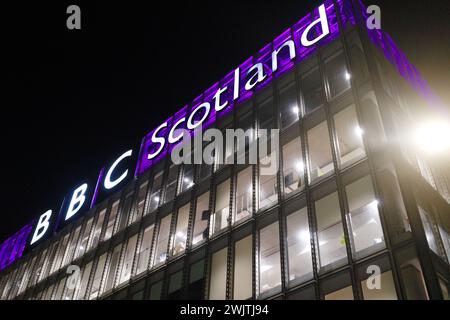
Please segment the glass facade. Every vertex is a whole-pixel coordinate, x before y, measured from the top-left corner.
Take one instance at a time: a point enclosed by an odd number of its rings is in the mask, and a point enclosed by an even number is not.
[[[124,297],[135,299],[263,299],[267,298],[344,300],[361,299],[424,299],[448,297],[450,276],[447,272],[450,255],[450,237],[449,204],[445,197],[445,179],[416,161],[407,161],[400,152],[392,156],[386,152],[385,136],[395,139],[389,119],[397,117],[390,110],[396,108],[396,101],[382,102],[378,97],[388,95],[380,86],[373,86],[371,74],[381,74],[375,61],[366,61],[374,52],[363,35],[349,29],[337,39],[320,47],[316,54],[295,66],[289,73],[279,76],[244,104],[236,106],[224,127],[267,129],[280,128],[280,148],[258,158],[254,165],[173,165],[169,157],[128,184],[122,191],[99,204],[0,274],[0,299],[104,299]],[[73,290],[66,287],[67,267],[71,264],[80,267],[80,283]],[[380,268],[381,289],[373,289],[370,270],[373,265]],[[421,239],[427,246],[418,246],[415,239]],[[265,170],[275,163],[276,170]],[[245,144],[259,137],[254,135]]]

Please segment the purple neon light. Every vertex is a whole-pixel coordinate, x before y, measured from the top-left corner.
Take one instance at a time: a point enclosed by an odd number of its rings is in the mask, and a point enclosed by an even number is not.
[[[236,104],[242,103],[250,98],[254,93],[259,91],[270,84],[274,78],[278,78],[293,68],[295,64],[306,59],[314,53],[318,47],[335,40],[339,35],[339,28],[334,4],[332,0],[324,1],[330,33],[316,45],[306,48],[300,44],[300,37],[311,23],[319,17],[318,8],[282,33],[272,42],[262,47],[256,55],[245,60],[239,67],[239,98],[233,102],[234,82],[234,71],[231,72],[220,81],[212,86],[190,104],[193,108],[185,107],[174,116],[167,120],[168,126],[158,132],[158,137],[165,137],[166,143],[163,150],[154,159],[148,160],[148,154],[153,153],[160,144],[151,144],[151,138],[156,129],[152,131],[143,138],[136,171],[136,176],[138,176],[165,157],[178,143],[170,145],[167,140],[167,135],[172,124],[182,117],[188,117],[190,111],[194,110],[199,105],[206,102],[210,102],[210,114],[207,119],[202,125],[203,130],[211,126],[220,117],[230,112]],[[264,82],[258,83],[252,91],[245,90],[244,86],[248,79],[256,73],[253,70],[248,76],[248,70],[258,63],[262,63],[265,76]],[[296,59],[290,59],[288,47],[284,48],[279,52],[278,59],[278,68],[274,75],[272,69],[272,52],[289,40],[294,40]],[[222,101],[228,101],[229,105],[223,110],[217,113],[215,112],[214,107],[213,95],[220,88],[227,86],[227,90],[222,96]],[[312,31],[314,37],[323,33],[319,23]],[[189,132],[192,137],[194,132]]]

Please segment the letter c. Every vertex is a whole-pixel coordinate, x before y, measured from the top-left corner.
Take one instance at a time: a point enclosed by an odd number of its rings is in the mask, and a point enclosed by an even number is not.
[[[128,168],[120,177],[113,181],[111,181],[111,176],[113,172],[119,163],[124,159],[131,156],[132,154],[132,150],[129,150],[120,156],[113,164],[108,171],[105,178],[104,183],[104,187],[107,189],[111,189],[113,188],[126,178],[126,177],[128,173]]]

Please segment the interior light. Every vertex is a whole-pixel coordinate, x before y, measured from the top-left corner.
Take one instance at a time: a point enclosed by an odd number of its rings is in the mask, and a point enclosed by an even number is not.
[[[293,106],[295,107],[291,107],[293,108],[291,109],[294,114],[298,115],[299,114],[299,110],[298,106]]]
[[[261,273],[265,272],[273,268],[273,266],[269,265],[262,265],[260,268]]]
[[[363,136],[364,132],[364,130],[358,126],[356,126],[354,130],[356,136],[360,138]]]
[[[438,121],[430,121],[421,125],[416,128],[414,136],[414,141],[418,149],[419,149],[429,154],[439,154],[450,150],[450,124],[443,121],[436,120]]]
[[[303,172],[304,170],[304,165],[303,160],[302,162],[301,160],[297,162],[296,167],[299,172]]]
[[[345,78],[348,82],[351,78],[351,74],[347,72],[345,72]]]

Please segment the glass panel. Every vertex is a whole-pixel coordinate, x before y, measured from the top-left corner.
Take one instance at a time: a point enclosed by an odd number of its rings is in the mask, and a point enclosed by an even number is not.
[[[223,248],[221,251],[215,252],[212,256],[210,277],[209,298],[211,300],[224,300],[226,296],[226,288],[227,266],[227,248]]]
[[[335,192],[315,202],[315,205],[317,224],[320,266],[323,267],[329,265],[342,259],[346,258],[346,251],[345,240],[337,192]]]
[[[137,268],[137,274],[139,274],[144,271],[147,270],[149,262],[151,251],[152,240],[154,231],[154,225],[151,225],[144,230],[144,232],[141,245],[140,246],[137,256],[138,265]]]
[[[173,200],[176,194],[177,190],[176,191],[177,184],[178,170],[178,166],[174,165],[172,165],[169,170],[169,172],[167,180],[166,190],[164,202],[165,203],[169,202]]]
[[[310,278],[313,272],[311,252],[311,238],[309,228],[307,208],[306,207],[289,215],[286,217],[287,231],[288,258],[289,270],[289,281],[297,279]]]
[[[270,155],[260,160],[260,164],[259,191],[259,209],[265,208],[275,204],[278,202],[277,185],[277,156],[275,152],[272,152]]]
[[[137,234],[129,238],[126,249],[123,262],[121,268],[121,273],[119,281],[119,284],[129,280],[131,276],[132,269],[134,258],[137,240]]]
[[[340,165],[343,167],[347,166],[365,157],[365,152],[362,138],[363,132],[358,123],[355,107],[356,106],[352,105],[334,115],[335,128],[338,141]]]
[[[133,199],[134,193],[132,192],[128,194],[127,193],[124,203],[123,207],[121,208],[120,217],[120,221],[118,229],[113,233],[116,233],[122,230],[126,227],[128,223],[128,219],[132,210]]]
[[[329,133],[326,121],[325,121],[311,129],[307,132],[309,155],[310,168],[309,177],[310,181],[313,182],[319,178],[333,172],[334,168],[331,151],[331,146],[329,137]]]
[[[259,129],[266,129],[268,130],[273,128],[274,119],[273,114],[273,100],[271,97],[258,105],[258,117]],[[258,134],[259,138],[262,135]]]
[[[70,234],[66,234],[68,235],[65,235],[62,241],[61,243],[60,241],[60,246],[57,254],[54,260],[54,264],[53,264],[51,273],[55,272],[55,271],[60,269],[63,258],[66,252],[67,246],[69,239]]]
[[[388,271],[380,274],[380,288],[369,288],[368,285],[367,280],[361,281],[361,285],[363,292],[364,300],[397,300],[397,296],[395,288],[394,279],[393,281],[392,271]]]
[[[237,174],[236,191],[236,196],[235,213],[234,222],[237,222],[251,215],[252,209],[252,196],[253,192],[252,183],[252,168],[251,166],[241,171]]]
[[[168,245],[171,220],[172,214],[169,214],[169,215],[161,219],[160,224],[159,232],[155,250],[154,261],[153,266],[156,266],[161,264],[165,262],[167,255],[167,251]]]
[[[209,199],[210,193],[206,192],[197,198],[196,210],[195,217],[192,244],[195,245],[199,243],[203,240],[207,238],[207,233],[206,235],[208,225],[209,215]]]
[[[186,248],[187,233],[190,207],[190,203],[187,204],[180,208],[178,212],[177,222],[175,234],[173,238],[172,255],[176,255],[184,252]]]
[[[250,235],[243,239],[236,242],[235,245],[234,273],[234,282],[233,299],[238,300],[243,300],[248,299],[252,297],[252,264],[253,266],[252,257],[252,236]]]
[[[114,287],[116,280],[116,271],[118,270],[121,250],[121,244],[116,246],[113,250],[111,258],[108,269],[108,274],[106,278],[106,284],[104,288],[103,292],[106,292]]]
[[[120,200],[118,200],[114,202],[111,208],[106,229],[104,239],[105,241],[109,239],[112,235],[118,211]]]
[[[205,260],[200,260],[192,265],[190,268],[189,280],[188,291],[187,289],[188,295],[187,299],[194,300],[204,300],[204,278]]]
[[[167,298],[170,300],[182,299],[182,285],[183,273],[184,272],[180,271],[176,273],[171,275],[170,274],[168,290],[168,294]]]
[[[152,285],[150,291],[150,295],[149,299],[152,300],[160,300],[161,298],[162,286],[163,282],[161,281],[158,282]]]
[[[97,298],[99,292],[103,274],[104,269],[106,260],[106,256],[107,254],[105,253],[99,257],[97,267],[95,271],[94,277],[91,290],[89,297],[90,300]]]
[[[228,224],[229,211],[230,191],[230,179],[227,179],[216,187],[216,196],[215,209],[215,213],[212,214],[211,219],[211,235],[225,228]]]
[[[103,209],[99,214],[98,219],[96,223],[92,238],[91,244],[89,246],[89,250],[93,248],[96,248],[99,242],[103,225],[106,213],[106,209]]]
[[[419,211],[421,220],[422,222],[426,237],[429,247],[432,251],[438,255],[441,255],[440,252],[438,245],[438,241],[434,231],[435,227],[433,222],[430,216],[423,208],[419,207]]]
[[[283,168],[284,190],[285,194],[289,194],[295,190],[304,188],[304,170],[305,168],[302,156],[302,146],[300,137],[298,137],[293,140],[283,145],[282,149],[283,155]]]
[[[78,226],[75,230],[73,235],[68,245],[68,249],[65,256],[63,265],[67,265],[68,263],[72,261],[72,258],[78,242],[80,233],[81,231],[81,226]]]
[[[305,108],[305,113],[307,114],[309,113],[318,107],[322,105],[324,99],[323,90],[323,86],[319,70],[320,69],[316,68],[303,76],[301,80],[302,90],[304,100]]]
[[[296,87],[294,82],[291,82],[290,84],[283,88],[279,92],[279,108],[281,124],[281,129],[284,129],[295,123],[299,120],[300,110],[297,99],[296,92]]]
[[[349,88],[350,88],[350,79],[351,77],[347,69],[344,56],[342,51],[329,58],[325,62],[327,76],[331,98],[338,95]]]
[[[130,224],[134,223],[134,222],[139,220],[144,214],[146,201],[148,185],[148,181],[146,181],[140,185],[136,202],[136,209],[132,211],[132,216],[130,219]]]
[[[155,175],[153,182],[150,199],[149,208],[149,212],[152,212],[157,209],[158,205],[159,205],[160,199],[161,190],[162,182],[163,172],[160,172]]]
[[[181,192],[183,192],[191,188],[194,184],[194,167],[193,165],[185,164],[184,167],[183,179],[181,183]]]
[[[355,252],[357,253],[371,247],[379,248],[384,247],[384,238],[378,210],[378,201],[376,200],[372,185],[372,181],[370,176],[367,176],[346,186],[346,190],[350,214],[348,215],[349,227],[352,231],[348,233],[352,235]]]
[[[93,222],[93,218],[90,218],[86,223],[84,228],[83,235],[79,244],[76,251],[75,258],[77,258],[83,255],[87,247],[89,241],[89,237],[91,232]]]
[[[281,284],[280,250],[279,235],[279,223],[275,222],[259,231],[259,273],[259,295],[270,290],[278,288]]]

